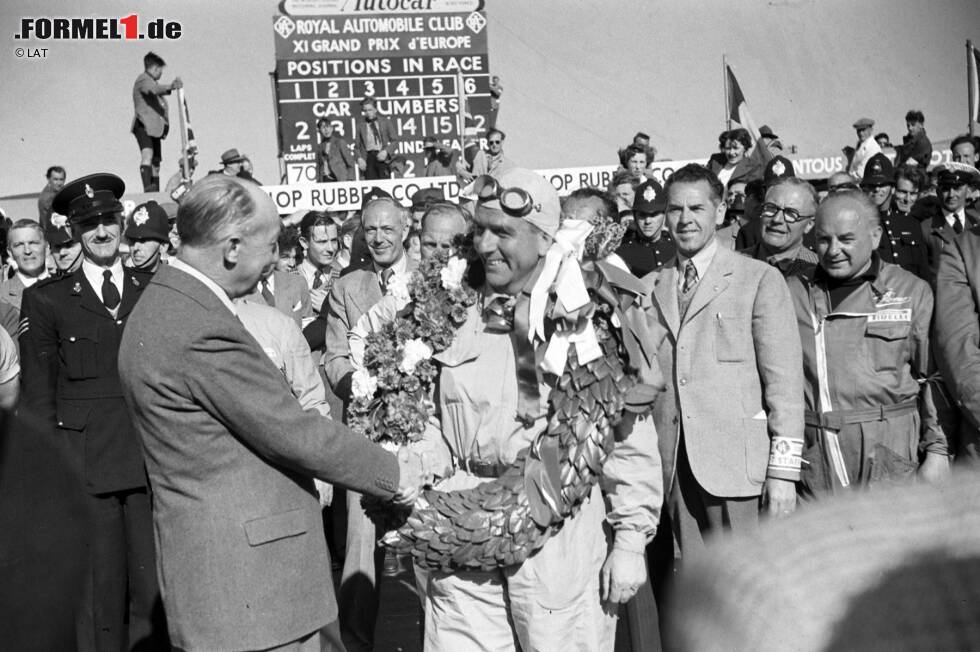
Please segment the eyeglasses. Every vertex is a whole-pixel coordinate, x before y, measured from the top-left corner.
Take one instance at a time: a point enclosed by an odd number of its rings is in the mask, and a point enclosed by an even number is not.
[[[773,203],[767,202],[762,205],[761,215],[762,217],[771,219],[781,212],[783,213],[785,222],[790,224],[814,217],[814,214],[806,215],[802,215],[798,210],[787,207],[781,207]]]
[[[535,207],[531,195],[521,188],[514,187],[510,188],[502,188],[499,183],[494,177],[487,175],[482,175],[473,182],[473,191],[481,202],[499,200],[502,210],[510,216],[521,217],[528,215]],[[540,205],[536,206],[540,211]]]
[[[493,145],[496,144],[501,144],[502,142],[502,140],[489,140],[488,143],[489,144]]]

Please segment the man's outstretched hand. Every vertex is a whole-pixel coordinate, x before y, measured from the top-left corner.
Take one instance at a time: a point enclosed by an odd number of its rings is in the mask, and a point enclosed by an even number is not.
[[[431,482],[431,477],[422,456],[406,447],[401,447],[396,455],[398,461],[400,474],[399,479],[399,489],[392,501],[397,505],[405,507],[411,506],[419,496],[421,487]]]

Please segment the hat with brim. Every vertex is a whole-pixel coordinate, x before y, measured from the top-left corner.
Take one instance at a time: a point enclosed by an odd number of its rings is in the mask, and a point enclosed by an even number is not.
[[[641,214],[652,215],[665,212],[666,208],[667,198],[662,186],[656,180],[647,180],[636,188],[632,210],[634,214]]]
[[[955,162],[947,162],[940,171],[937,180],[938,187],[953,187],[967,184],[980,180],[980,170],[966,164]]]
[[[51,225],[45,231],[44,236],[49,245],[53,247],[67,244],[73,241],[73,237],[71,231],[67,226],[57,226]]]
[[[894,185],[894,168],[889,158],[880,152],[871,157],[865,165],[863,177],[861,183],[862,186],[869,186]]]
[[[760,137],[775,139],[780,138],[775,134],[774,134],[771,128],[767,125],[764,125],[759,128],[759,133]]]
[[[119,201],[125,190],[125,183],[118,176],[108,173],[99,173],[82,177],[66,184],[55,197],[52,204],[53,212],[67,216],[70,224],[80,224],[107,215],[123,213],[123,204]]]
[[[130,217],[124,236],[128,240],[132,241],[145,240],[155,240],[161,242],[167,242],[170,228],[167,213],[156,201],[151,200],[136,207]]]
[[[413,211],[423,211],[428,209],[432,204],[446,201],[443,191],[439,188],[424,188],[417,191],[411,197]]]
[[[221,164],[227,165],[243,161],[245,158],[235,147],[224,152],[221,156]]]
[[[858,130],[863,129],[869,128],[874,126],[874,120],[867,118],[860,118],[853,124],[853,128]]]

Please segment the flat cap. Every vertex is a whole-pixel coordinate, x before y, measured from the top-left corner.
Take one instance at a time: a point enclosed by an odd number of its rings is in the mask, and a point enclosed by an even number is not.
[[[874,120],[865,117],[859,119],[853,124],[853,128],[858,129],[863,129],[873,127],[875,123]]]

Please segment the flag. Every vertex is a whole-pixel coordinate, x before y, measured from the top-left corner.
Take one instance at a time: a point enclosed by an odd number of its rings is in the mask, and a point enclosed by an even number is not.
[[[186,150],[186,156],[189,158],[194,156],[198,153],[198,149],[191,124],[186,100],[186,96],[183,92],[183,89],[180,89],[179,96],[180,111],[182,112],[183,120],[183,127],[185,131]]]
[[[729,105],[728,107],[729,117],[731,121],[748,130],[754,144],[759,138],[759,132],[748,111],[745,99],[730,67],[726,63],[726,82],[728,86],[728,97]]]
[[[980,123],[980,74],[977,73],[980,69],[980,50],[973,46],[972,42],[968,41],[968,84],[970,117],[971,123]]]

